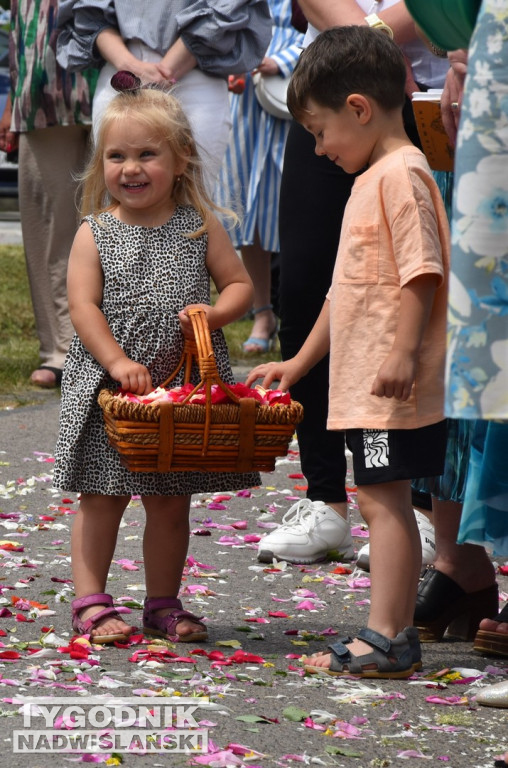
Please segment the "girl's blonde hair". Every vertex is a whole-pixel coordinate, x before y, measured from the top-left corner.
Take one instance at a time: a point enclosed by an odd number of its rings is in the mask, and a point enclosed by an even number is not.
[[[152,136],[160,137],[162,141],[166,141],[177,159],[185,159],[187,164],[179,180],[173,187],[173,199],[177,205],[190,205],[198,211],[203,220],[203,225],[196,231],[188,234],[192,237],[197,237],[207,231],[213,209],[236,221],[236,215],[231,211],[218,207],[208,194],[203,177],[202,165],[189,122],[178,100],[169,93],[157,87],[144,87],[134,90],[121,92],[109,103],[102,117],[91,157],[82,176],[82,186],[81,213],[82,217],[89,215],[99,216],[102,212],[114,209],[119,202],[110,195],[105,183],[103,158],[106,137],[109,129],[115,123],[131,119],[146,126],[147,132]]]

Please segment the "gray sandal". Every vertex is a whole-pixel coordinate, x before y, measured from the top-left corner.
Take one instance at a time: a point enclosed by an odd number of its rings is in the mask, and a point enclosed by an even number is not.
[[[417,631],[412,627],[408,627],[401,632],[392,640],[369,628],[362,628],[356,637],[372,646],[372,652],[359,656],[354,656],[346,645],[354,640],[349,637],[342,638],[328,647],[331,652],[330,668],[325,668],[305,665],[305,671],[312,673],[322,673],[332,676],[352,676],[364,678],[393,679],[409,677],[417,669],[421,668],[421,655]]]

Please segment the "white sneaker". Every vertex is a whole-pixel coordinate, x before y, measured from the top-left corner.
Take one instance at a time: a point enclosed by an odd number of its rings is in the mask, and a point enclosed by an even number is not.
[[[271,563],[275,559],[296,563],[307,564],[324,560],[330,551],[339,552],[342,558],[350,560],[354,557],[354,550],[349,523],[323,502],[303,499],[292,506],[283,517],[281,525],[261,539],[258,546],[258,561]]]
[[[435,537],[435,533],[433,525],[425,515],[414,509],[415,515],[420,535],[422,547],[422,566],[430,565],[434,560],[436,551]],[[358,550],[356,566],[361,569],[366,571],[370,571],[370,566],[369,551],[370,553],[369,542]]]

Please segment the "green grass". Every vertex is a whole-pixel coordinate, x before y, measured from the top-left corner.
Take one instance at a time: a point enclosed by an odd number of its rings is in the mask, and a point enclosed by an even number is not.
[[[15,395],[28,387],[29,376],[38,363],[38,344],[25,264],[23,247],[19,246],[0,246],[0,253],[0,345],[0,394],[11,393]]]
[[[30,393],[41,392],[29,384],[29,376],[38,364],[38,344],[22,246],[0,246],[0,395],[3,403],[18,404],[30,401]],[[252,324],[251,320],[243,319],[224,328],[233,364],[247,365],[275,358],[278,354],[277,350],[269,354],[246,358],[242,350],[242,343],[248,336]]]

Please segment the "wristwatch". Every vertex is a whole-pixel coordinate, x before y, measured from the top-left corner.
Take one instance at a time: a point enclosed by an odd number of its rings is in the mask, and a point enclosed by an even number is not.
[[[373,13],[365,17],[365,21],[370,27],[384,31],[392,40],[394,37],[394,33],[390,26],[385,23],[377,14]]]

